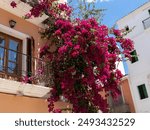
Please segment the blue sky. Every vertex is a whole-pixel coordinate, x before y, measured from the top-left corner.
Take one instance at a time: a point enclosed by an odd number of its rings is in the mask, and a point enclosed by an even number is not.
[[[103,23],[109,26],[110,27],[114,25],[117,20],[118,20],[132,11],[142,5],[146,2],[150,0],[97,0],[97,3],[96,4],[98,7],[106,9],[106,11],[104,11]]]
[[[142,5],[148,1],[150,0],[85,0],[88,2],[94,1],[96,2],[95,4],[97,8],[106,9],[103,13],[104,15],[102,23],[108,25],[106,26],[112,27],[116,22],[118,20],[132,11]],[[77,7],[77,1],[79,0],[71,0],[72,2],[71,6]],[[68,0],[64,0],[66,1]]]

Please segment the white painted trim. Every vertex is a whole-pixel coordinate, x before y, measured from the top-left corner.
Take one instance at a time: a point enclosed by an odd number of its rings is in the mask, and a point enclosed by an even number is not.
[[[13,29],[4,25],[0,24],[0,31],[12,36],[17,37],[15,38],[23,39],[31,36],[28,35]]]
[[[12,94],[20,96],[25,96],[36,97],[43,98],[47,98],[51,89],[51,88],[38,85],[28,84],[26,84],[19,82],[11,80],[5,79],[0,78],[0,92],[5,93]]]
[[[4,33],[17,38],[23,41],[23,49],[22,53],[25,54],[27,54],[27,38],[31,37],[28,35],[13,29],[8,27],[1,24],[0,25],[0,32]],[[26,64],[23,63],[27,63],[24,61],[26,61],[26,57],[22,56],[22,71],[23,69],[22,74],[22,75],[26,75],[24,72],[26,72],[27,68]]]

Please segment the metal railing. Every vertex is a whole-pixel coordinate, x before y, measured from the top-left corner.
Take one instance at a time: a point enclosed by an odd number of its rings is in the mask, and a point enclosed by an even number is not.
[[[148,17],[148,18],[142,21],[144,28],[145,29],[146,29],[150,27],[150,17]]]
[[[32,6],[38,3],[38,0],[22,0],[20,1],[28,4],[31,6]]]
[[[21,82],[24,82],[32,84],[41,85],[46,87],[50,87],[51,85],[51,69],[50,62],[44,61],[41,59],[35,57],[31,57],[31,56],[14,50],[5,48],[6,47],[0,46],[0,78],[4,78],[6,79],[13,80]]]

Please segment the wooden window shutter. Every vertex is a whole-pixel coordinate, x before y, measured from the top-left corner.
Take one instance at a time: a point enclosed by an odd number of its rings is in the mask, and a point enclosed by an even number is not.
[[[29,78],[32,74],[32,65],[33,51],[34,45],[34,41],[33,37],[29,37],[31,38],[27,38],[27,75]]]

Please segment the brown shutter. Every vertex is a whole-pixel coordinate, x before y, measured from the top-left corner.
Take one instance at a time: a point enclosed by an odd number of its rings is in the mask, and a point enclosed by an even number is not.
[[[30,77],[32,73],[32,62],[35,61],[32,59],[33,57],[32,53],[33,54],[34,41],[33,37],[29,38],[27,38],[27,76],[29,76]],[[32,60],[33,60],[33,61],[32,61]]]

